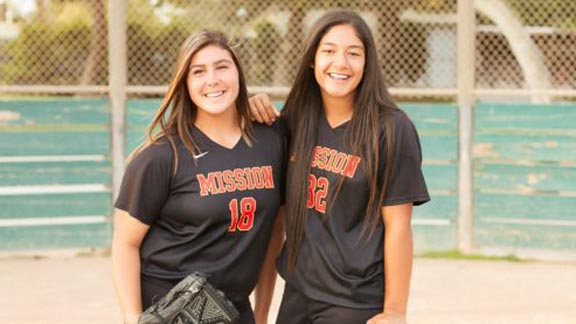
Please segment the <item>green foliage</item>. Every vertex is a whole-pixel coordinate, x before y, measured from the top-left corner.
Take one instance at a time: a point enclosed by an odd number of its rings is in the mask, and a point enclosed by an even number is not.
[[[0,84],[31,84],[74,85],[79,83],[89,55],[94,31],[90,17],[86,16],[89,11],[83,7],[87,3],[62,4],[58,3],[50,8],[51,15],[49,19],[36,19],[24,24],[18,37],[0,47]],[[147,0],[134,0],[129,2],[131,14],[127,20],[128,58],[128,84],[149,85],[164,85],[169,82],[179,47],[184,40],[198,25],[188,19],[176,17],[167,24],[160,22]],[[95,84],[106,84],[106,73],[96,73],[96,80],[91,80]],[[104,42],[97,45],[106,54],[108,44]],[[107,68],[105,61],[99,68]]]
[[[42,22],[33,22],[23,27],[19,37],[5,46],[5,54],[9,59],[1,68],[2,83],[19,84],[43,84],[47,83],[54,84],[75,84],[81,75],[84,62],[90,47],[91,29],[87,24],[79,25],[73,25],[65,23],[59,24],[49,24]]]

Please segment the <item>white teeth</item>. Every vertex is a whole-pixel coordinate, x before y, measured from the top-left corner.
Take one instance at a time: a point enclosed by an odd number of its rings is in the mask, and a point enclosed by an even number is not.
[[[216,92],[206,93],[205,96],[209,98],[212,98],[222,96],[220,95],[224,94],[224,91],[220,91]]]
[[[346,80],[351,77],[350,76],[342,74],[334,73],[328,73],[328,75],[332,78],[342,80]]]

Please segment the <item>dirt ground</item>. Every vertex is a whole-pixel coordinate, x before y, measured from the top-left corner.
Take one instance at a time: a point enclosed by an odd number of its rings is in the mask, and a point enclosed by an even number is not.
[[[547,324],[576,324],[576,263],[565,263],[445,260],[417,258],[415,262],[408,318],[410,324],[457,323],[476,324]],[[95,324],[122,323],[112,283],[109,257],[50,257],[41,259],[21,258],[0,258],[0,324],[70,324]],[[269,323],[273,324],[283,288],[283,282],[279,279]]]

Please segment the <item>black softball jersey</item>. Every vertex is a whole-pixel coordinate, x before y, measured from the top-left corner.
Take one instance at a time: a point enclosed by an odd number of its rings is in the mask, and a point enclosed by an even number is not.
[[[329,125],[324,113],[322,111],[317,134],[317,142],[312,155],[312,168],[309,177],[308,210],[303,238],[296,266],[293,272],[288,272],[288,255],[286,244],[277,262],[279,272],[286,282],[307,297],[311,299],[339,306],[361,309],[382,307],[384,291],[383,245],[384,233],[381,220],[370,237],[363,230],[369,197],[369,185],[362,158],[350,153],[343,144],[344,136],[348,122],[334,128]],[[384,205],[397,205],[407,203],[418,205],[425,203],[430,199],[421,168],[422,156],[417,130],[403,111],[395,111],[392,116],[394,123],[394,143],[397,156],[395,172],[384,198]],[[382,183],[385,164],[385,159],[381,159],[378,168],[378,183]],[[385,152],[386,144],[384,130],[380,130],[380,152]],[[344,180],[336,199],[330,198],[342,177]],[[290,227],[290,218],[287,214],[287,227]]]
[[[192,135],[201,152],[193,156],[188,153],[180,140],[176,141],[178,152],[178,168],[174,175],[174,154],[167,140],[148,147],[138,154],[128,165],[115,206],[150,227],[141,245],[141,274],[149,278],[174,281],[179,280],[196,270],[208,274],[210,283],[222,291],[234,302],[247,298],[255,286],[268,245],[274,221],[282,201],[284,143],[277,125],[270,127],[254,124],[254,140],[251,148],[242,137],[233,148],[226,148],[214,142],[198,129],[193,127]]]

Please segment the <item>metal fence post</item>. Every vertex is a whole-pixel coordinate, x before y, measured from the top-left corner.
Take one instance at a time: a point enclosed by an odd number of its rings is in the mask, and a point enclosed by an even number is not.
[[[457,47],[457,65],[458,93],[457,98],[459,118],[458,117],[459,127],[458,143],[459,161],[458,184],[458,250],[463,253],[471,253],[473,246],[473,163],[472,150],[474,119],[474,107],[475,101],[474,97],[475,65],[475,14],[473,0],[458,0]]]
[[[120,187],[125,165],[124,159],[125,145],[125,117],[127,74],[127,63],[126,8],[126,0],[109,0],[109,21],[108,32],[109,42],[108,46],[109,68],[109,90],[111,114],[111,144],[112,166],[112,189],[113,201],[117,197]]]

